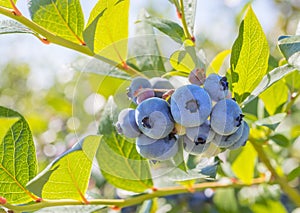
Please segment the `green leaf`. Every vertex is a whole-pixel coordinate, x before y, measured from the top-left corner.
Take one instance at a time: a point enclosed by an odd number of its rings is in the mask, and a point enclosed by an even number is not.
[[[44,1],[36,0],[30,0],[28,4],[31,17],[34,22],[40,25],[54,34],[76,43],[83,44],[85,43],[82,39],[82,33],[84,25],[84,19],[82,9],[79,0],[70,0],[66,1],[58,0],[42,0]]]
[[[274,115],[276,112],[278,107],[287,102],[288,98],[288,89],[286,85],[283,80],[280,80],[275,83],[267,89],[261,94],[259,96],[263,101],[266,109],[269,114],[270,115]]]
[[[88,47],[95,53],[108,58],[114,61],[119,62],[123,62],[127,55],[128,22],[129,8],[129,0],[102,0],[97,3],[90,14],[88,22],[84,30],[83,35]]]
[[[88,136],[80,141],[74,146],[69,150],[60,156],[50,164],[49,164],[45,170],[44,170],[28,183],[27,188],[31,191],[45,199],[71,199],[80,200],[84,202],[86,201],[84,196],[86,192],[91,171],[93,159],[96,153],[99,144],[102,136]]]
[[[255,203],[250,206],[251,210],[256,213],[267,213],[271,212],[282,213],[287,213],[287,212],[285,208],[282,204],[282,203],[277,200],[265,199],[264,202],[259,202]]]
[[[171,3],[174,4],[178,12],[180,10],[180,6],[178,0],[167,0]]]
[[[275,130],[276,128],[279,124],[281,122],[285,119],[287,114],[285,113],[280,113],[261,119],[255,122],[256,125],[265,126],[269,127],[270,129]]]
[[[1,21],[0,22],[0,34],[4,34],[19,33],[32,34],[34,35],[35,33],[31,30],[18,22],[11,20],[3,20]]]
[[[226,213],[238,213],[239,211],[238,206],[238,202],[236,198],[234,188],[230,188],[226,189],[218,189],[216,190],[213,198],[213,202],[214,202],[219,212]]]
[[[35,213],[55,213],[53,212],[60,213],[94,213],[99,211],[105,208],[106,208],[106,206],[98,205],[93,205],[83,206],[85,205],[79,206],[72,206],[64,205],[66,206],[49,207],[41,209],[42,210],[35,211]]]
[[[117,108],[112,98],[110,98],[102,114],[99,126],[99,131],[103,136],[98,150],[97,157],[98,163],[100,167],[101,172],[107,181],[116,187],[130,191],[137,192],[143,192],[153,186],[148,160],[140,156],[136,150],[136,146],[134,142],[126,139],[117,133],[115,127],[113,123],[118,115]]]
[[[129,61],[136,60],[136,65],[140,71],[148,71],[150,75],[158,76],[162,75],[165,71],[164,63],[159,49],[157,41],[157,37],[155,34],[152,26],[146,22],[142,21],[143,22],[137,22],[135,28],[135,36],[130,46],[129,53]],[[142,10],[138,16],[138,19],[144,20],[148,15],[146,10]]]
[[[295,67],[299,70],[300,68],[300,35],[295,35],[297,36],[283,36],[279,37],[278,41],[278,45],[282,53],[290,65],[294,66]]]
[[[76,71],[83,72],[92,73],[103,76],[109,76],[115,78],[123,79],[128,80],[132,78],[128,75],[128,74],[123,71],[122,71],[116,67],[97,59],[92,59],[94,60],[83,58],[81,59],[75,60],[71,65]]]
[[[192,181],[198,179],[209,179],[211,178],[207,175],[202,174],[200,170],[196,169],[188,170],[186,172],[180,169],[176,168],[175,168],[166,174],[169,180],[176,181],[184,185],[184,182]]]
[[[280,146],[284,147],[288,147],[290,144],[289,139],[283,135],[281,134],[276,134],[274,135],[273,135],[269,138],[273,141]]]
[[[252,92],[262,79],[266,73],[268,68],[269,49],[267,41],[261,26],[251,7],[249,7],[245,17],[240,26],[238,38],[236,40],[232,48],[232,52],[230,61],[231,67],[231,78],[232,88],[234,96],[238,103],[241,103]]]
[[[35,199],[36,197],[28,191],[25,187],[28,181],[32,179],[37,174],[37,166],[35,148],[30,129],[24,118],[18,113],[7,108],[0,107],[0,197],[5,197],[8,203],[15,204],[25,203]]]
[[[251,143],[247,143],[245,147],[243,147],[240,153],[235,160],[232,165],[232,170],[236,176],[238,178],[247,184],[251,184],[254,176],[254,170],[257,157],[257,153],[253,147]]]
[[[207,176],[211,178],[215,178],[216,176],[217,170],[220,163],[219,161],[215,161],[213,164],[205,166],[203,169],[202,167],[200,173]]]
[[[221,52],[216,55],[215,57],[211,62],[208,67],[206,71],[206,74],[207,76],[212,73],[219,73],[223,63],[226,58],[231,52],[231,50],[225,50]]]
[[[276,82],[282,78],[295,70],[295,68],[291,66],[287,65],[283,65],[283,66],[278,67],[268,73],[264,76],[262,80],[256,88],[252,91],[250,96],[249,96],[243,101],[241,105],[245,105],[252,101],[253,100],[260,94]]]
[[[181,44],[182,44],[185,39],[184,31],[180,25],[172,21],[165,19],[158,18],[156,17],[148,16],[141,20],[144,21],[156,28],[160,31],[167,35],[175,41]]]
[[[287,178],[289,182],[290,181],[291,181],[295,179],[295,178],[299,178],[300,174],[300,167],[298,167],[294,169],[288,174]]]
[[[183,144],[183,138],[181,137],[180,136],[177,142],[178,144],[178,151],[174,157],[172,158],[174,159],[172,159],[176,167],[180,169],[185,172],[187,172],[187,167],[184,159]]]
[[[12,4],[11,4],[10,0],[0,0],[0,6],[2,6],[8,8],[13,8]],[[17,1],[18,0],[12,0],[14,3],[14,5]]]
[[[300,89],[300,71],[296,70],[291,73],[285,76],[284,81],[285,79],[285,82],[289,89],[291,93],[298,92]]]

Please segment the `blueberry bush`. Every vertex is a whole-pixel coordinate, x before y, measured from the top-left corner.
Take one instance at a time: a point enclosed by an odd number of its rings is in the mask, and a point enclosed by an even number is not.
[[[282,35],[277,40],[278,54],[272,55],[267,39],[251,5],[247,4],[244,9],[237,36],[230,50],[224,50],[208,62],[205,55],[206,47],[201,46],[193,35],[196,1],[180,0],[168,0],[177,13],[181,24],[141,11],[135,25],[135,37],[129,37],[128,21],[130,0],[102,0],[97,2],[85,23],[80,0],[29,0],[28,5],[31,19],[26,18],[16,6],[16,0],[0,0],[0,14],[11,18],[0,22],[0,34],[30,34],[46,45],[56,44],[88,56],[84,70],[102,79],[97,85],[98,92],[108,98],[97,120],[97,133],[83,132],[76,143],[44,166],[37,157],[34,133],[39,126],[29,125],[26,117],[12,109],[0,105],[0,212],[101,212],[105,211],[118,212],[285,212],[297,211],[300,206],[299,176],[300,110],[299,96],[300,92],[300,41],[299,28],[295,35]],[[24,90],[22,80],[28,78],[24,70],[24,76],[15,76],[15,84],[6,86],[16,88],[18,95],[16,99],[31,98],[31,94]],[[48,104],[70,114],[73,106],[63,107],[58,103],[65,101],[63,97],[53,102],[48,96]],[[76,89],[77,96],[87,96],[85,90]],[[288,159],[292,159],[294,165],[287,170]],[[80,119],[88,119],[79,109]],[[114,193],[105,193],[108,187]],[[225,62],[230,57],[229,64]]]

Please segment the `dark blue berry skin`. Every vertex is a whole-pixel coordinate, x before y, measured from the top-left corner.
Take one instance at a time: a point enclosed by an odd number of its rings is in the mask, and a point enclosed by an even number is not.
[[[148,79],[141,77],[136,77],[135,79],[134,77],[130,85],[127,89],[127,95],[133,102],[137,104],[137,96],[140,90],[143,89],[152,88],[151,84]]]
[[[243,127],[244,125],[242,136],[232,145],[228,147],[228,149],[233,150],[245,145],[249,137],[250,129],[249,125],[245,122],[244,123]]]
[[[118,123],[117,121],[116,126],[118,133],[122,134],[126,137],[131,138],[135,138],[139,136],[141,132],[140,131],[135,121],[135,110],[131,108],[126,108],[128,109],[123,109],[119,114],[118,119]]]
[[[211,99],[207,93],[204,89],[196,85],[187,85],[177,88],[171,97],[171,112],[173,117],[175,121],[185,127],[193,127],[198,126],[202,124],[206,121],[210,114],[212,107]]]
[[[230,135],[225,136],[223,135],[215,134],[213,139],[212,142],[216,144],[218,147],[223,148],[227,148],[231,146],[238,141],[241,137],[243,133],[245,122],[246,121],[242,121],[242,123],[239,127],[237,131]]]
[[[174,89],[174,87],[167,79],[159,77],[154,77],[149,80],[153,89],[165,89],[167,90]],[[165,92],[161,92],[155,91],[155,96],[161,98],[162,98],[162,97]]]
[[[193,141],[197,144],[198,143],[205,143],[207,140],[209,133],[211,129],[210,126],[209,121],[207,121],[205,122],[199,126],[195,127],[190,127],[186,128],[186,135],[189,139]]]
[[[152,160],[156,160],[160,161],[167,160],[173,157],[178,151],[178,146],[177,139],[172,135],[170,135],[164,138],[160,139],[153,139],[146,136],[142,134],[136,139],[136,148],[138,153],[142,156],[148,159]]]
[[[174,124],[172,116],[171,116],[169,104],[165,100],[158,98],[154,97],[148,99],[144,101],[136,107],[135,119],[137,124],[139,128],[145,135],[154,139],[158,139],[163,138],[169,135],[174,128]]]
[[[197,142],[190,140],[187,136],[183,136],[183,144],[184,150],[188,153],[192,155],[198,155],[204,152],[208,149],[210,144],[205,141],[195,141]]]
[[[239,106],[234,100],[230,99],[224,99],[216,103],[212,110],[210,119],[211,127],[217,134],[222,135],[230,135],[234,133],[239,127],[242,124],[243,116],[242,112]]]
[[[204,89],[206,90],[213,101],[217,102],[223,99],[225,99],[228,94],[228,84],[227,79],[226,77],[222,77],[214,73],[212,74],[211,74],[207,77],[205,82],[204,85]]]

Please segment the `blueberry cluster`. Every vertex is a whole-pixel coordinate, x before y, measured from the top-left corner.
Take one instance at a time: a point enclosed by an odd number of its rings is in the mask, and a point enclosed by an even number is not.
[[[197,69],[192,71],[188,78],[191,84],[182,86],[176,89],[173,86],[167,79],[155,77],[149,80],[141,77],[137,77],[132,80],[127,92],[128,97],[137,105],[136,109],[130,108],[124,109],[120,112],[116,126],[118,132],[129,138],[136,138],[136,148],[139,154],[146,158],[153,160],[166,160],[172,158],[178,151],[178,139],[182,138],[185,151],[193,155],[202,154],[211,147],[217,147],[232,150],[244,145],[248,138],[249,132],[249,126],[243,119],[243,115],[239,106],[234,99],[229,98],[228,85],[227,79],[216,74],[211,74],[206,78],[202,71]]]

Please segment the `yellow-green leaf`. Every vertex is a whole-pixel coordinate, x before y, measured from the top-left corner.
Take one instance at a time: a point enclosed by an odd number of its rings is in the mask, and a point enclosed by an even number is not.
[[[117,62],[121,62],[125,61],[127,54],[128,23],[129,7],[130,0],[100,0],[95,6],[90,14],[89,20],[83,33],[84,39],[91,50],[95,53],[110,59]]]
[[[296,70],[286,76],[285,77],[285,82],[289,89],[291,93],[298,92],[300,89],[300,71],[298,70]]]
[[[3,107],[0,107],[0,197],[4,197],[10,204],[19,204],[28,202],[37,198],[30,192],[25,187],[28,181],[32,179],[37,174],[37,164],[34,144],[29,126],[23,117],[19,113]]]
[[[171,55],[170,59],[170,63],[175,70],[183,72],[189,74],[193,69],[198,68],[205,68],[204,60],[202,56],[198,53],[197,53],[193,42],[189,40],[186,40],[183,45],[181,49],[176,51]]]
[[[247,11],[246,15],[240,26],[238,38],[236,40],[232,48],[232,52],[230,61],[231,67],[231,84],[235,99],[240,103],[251,94],[251,93],[263,78],[267,71],[268,67],[269,49],[267,41],[261,26],[251,7],[249,7]]]
[[[280,80],[267,89],[261,94],[259,96],[263,101],[266,109],[270,116],[275,114],[278,107],[285,103],[288,99],[288,88],[283,80]]]
[[[82,9],[79,0],[70,0],[66,1],[60,0],[42,0],[44,1],[36,0],[30,0],[28,4],[31,17],[33,21],[51,32],[56,35],[79,44],[84,44],[84,41],[82,39],[82,33],[84,26],[84,19]]]
[[[13,7],[10,0],[0,0],[0,6],[2,6],[8,8],[13,8]],[[18,0],[13,0],[11,1],[15,4],[17,1]]]
[[[246,105],[253,100],[260,94],[276,82],[278,81],[285,76],[294,71],[295,71],[295,68],[286,64],[286,65],[281,66],[276,68],[265,75],[257,87],[252,91],[250,96],[249,96],[243,101],[242,105]]]
[[[73,147],[55,160],[44,170],[31,181],[28,183],[27,188],[31,191],[45,199],[73,199],[82,201],[86,201],[84,197],[87,189],[92,166],[92,162],[95,155],[101,139],[101,136],[88,136],[79,142]]]
[[[238,178],[247,184],[251,184],[253,179],[254,173],[255,164],[257,159],[257,154],[254,148],[251,143],[247,143],[245,147],[243,147],[240,153],[235,160],[232,165],[232,169],[237,178]]]
[[[251,210],[256,213],[267,213],[271,212],[282,213],[287,213],[287,211],[280,201],[278,200],[265,199],[264,202],[262,202],[254,203],[254,204],[250,206]]]
[[[217,73],[221,74],[219,72],[221,68],[223,63],[226,58],[231,52],[231,50],[225,50],[217,54],[213,60],[211,62],[208,67],[206,71],[206,74],[207,76],[212,73]]]

